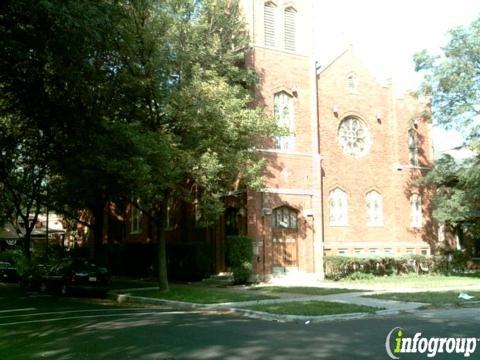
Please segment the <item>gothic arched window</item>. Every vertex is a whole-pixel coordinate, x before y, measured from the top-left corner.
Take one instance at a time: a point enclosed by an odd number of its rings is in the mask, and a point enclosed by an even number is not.
[[[410,165],[414,166],[418,166],[418,137],[417,133],[414,129],[410,129],[408,133],[408,143],[409,157],[409,161]]]
[[[414,228],[420,228],[423,226],[422,207],[422,200],[420,195],[418,194],[412,194],[410,198],[411,214],[411,227]]]
[[[383,199],[381,194],[376,191],[372,190],[366,194],[367,218],[367,226],[383,226]]]
[[[297,211],[291,208],[286,206],[282,206],[277,208],[273,210],[272,215],[272,227],[274,228],[297,229],[297,215],[298,217]]]
[[[355,74],[352,73],[347,76],[347,87],[349,91],[354,93],[357,92],[357,80]]]
[[[346,226],[348,223],[348,210],[347,193],[340,189],[337,188],[329,192],[329,224],[333,226]]]
[[[289,135],[281,136],[276,137],[275,148],[281,150],[293,150],[295,145],[295,120],[293,102],[293,97],[285,92],[281,92],[274,95],[274,114],[278,125],[285,129],[289,132]]]
[[[338,132],[339,142],[341,146],[344,153],[350,155],[357,157],[361,156],[367,153],[370,147],[370,134],[367,127],[363,121],[353,116],[349,116],[344,119],[340,124]]]

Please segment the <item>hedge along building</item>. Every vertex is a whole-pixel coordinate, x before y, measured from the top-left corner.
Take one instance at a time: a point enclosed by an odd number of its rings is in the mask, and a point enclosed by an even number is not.
[[[355,55],[352,49],[348,49],[329,64],[318,71],[313,56],[314,43],[313,30],[313,0],[278,0],[272,1],[242,0],[242,4],[252,44],[246,56],[247,65],[255,69],[260,79],[256,95],[257,102],[282,125],[288,129],[289,134],[258,147],[259,154],[268,162],[265,172],[265,188],[261,191],[247,191],[243,209],[237,214],[233,207],[229,210],[234,216],[227,217],[227,224],[235,222],[235,214],[246,215],[246,232],[254,241],[255,258],[254,265],[255,272],[260,275],[282,274],[296,272],[312,274],[323,277],[323,255],[384,253],[399,254],[430,254],[434,247],[436,234],[430,219],[428,193],[416,186],[416,180],[428,169],[433,158],[429,123],[421,116],[428,106],[408,95],[397,99],[392,83],[380,84]]]

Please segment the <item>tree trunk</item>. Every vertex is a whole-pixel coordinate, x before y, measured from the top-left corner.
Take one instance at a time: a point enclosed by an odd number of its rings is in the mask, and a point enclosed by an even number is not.
[[[158,268],[159,290],[164,291],[168,291],[169,289],[167,270],[166,242],[165,229],[166,224],[167,208],[167,195],[160,208],[160,212],[156,218],[156,226],[158,250]]]
[[[30,232],[27,225],[26,230],[24,237],[23,244],[24,255],[28,266],[31,264],[31,253],[30,249],[31,241],[31,230]]]
[[[96,262],[99,263],[101,259],[102,246],[103,240],[103,230],[104,216],[105,202],[103,198],[98,200],[93,211],[94,218],[93,231],[93,237],[90,239],[94,242],[89,246],[90,250],[90,258]]]

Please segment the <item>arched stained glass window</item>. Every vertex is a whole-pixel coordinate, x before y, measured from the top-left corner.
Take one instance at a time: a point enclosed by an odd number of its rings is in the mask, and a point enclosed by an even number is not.
[[[376,191],[371,191],[366,194],[367,217],[367,226],[383,226],[383,199],[381,194]]]
[[[347,194],[342,190],[337,188],[329,192],[329,224],[333,226],[346,226],[348,223],[348,211]]]
[[[273,210],[272,215],[272,228],[297,229],[297,215],[298,217],[297,211],[291,208],[286,206],[282,206],[277,208]]]
[[[293,97],[283,91],[278,93],[274,97],[274,114],[278,125],[285,129],[289,132],[289,135],[280,136],[276,137],[275,148],[281,150],[294,150],[295,144],[295,121],[293,101]]]
[[[353,116],[349,116],[343,120],[340,124],[338,132],[338,136],[340,145],[344,153],[350,155],[357,157],[361,156],[367,153],[370,147],[370,134],[367,127],[363,121]]]

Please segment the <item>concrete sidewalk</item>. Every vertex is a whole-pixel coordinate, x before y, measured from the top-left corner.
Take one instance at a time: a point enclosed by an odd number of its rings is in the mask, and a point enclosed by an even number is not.
[[[258,286],[279,286],[283,287],[296,286],[308,287],[331,288],[335,288],[381,292],[417,292],[430,291],[434,292],[449,291],[465,291],[469,290],[474,291],[480,291],[480,280],[477,284],[461,285],[446,285],[427,289],[419,286],[415,287],[411,287],[403,285],[401,288],[387,284],[378,283],[368,284],[363,283],[347,282],[327,280],[321,280],[310,277],[296,276],[273,278],[267,282],[258,284]]]
[[[225,308],[239,308],[247,306],[263,304],[274,304],[290,302],[319,301],[335,302],[367,306],[380,308],[384,308],[384,311],[392,312],[407,311],[412,311],[429,304],[414,302],[406,302],[390,300],[377,299],[369,297],[363,297],[366,295],[372,295],[372,292],[348,292],[346,293],[342,293],[326,295],[304,296],[288,297],[283,297],[279,299],[273,299],[226,303],[214,304],[218,307]]]
[[[397,314],[400,312],[412,312],[423,306],[428,304],[412,302],[405,302],[389,300],[382,300],[362,296],[374,294],[371,292],[351,292],[327,295],[305,296],[294,296],[282,297],[278,299],[271,299],[250,301],[209,304],[200,304],[129,295],[127,289],[121,294],[111,294],[111,297],[120,302],[136,302],[155,305],[166,305],[179,308],[188,309],[197,309],[215,311],[225,311],[237,313],[249,317],[258,318],[271,321],[314,321],[314,322],[365,318],[369,316],[383,316]],[[289,302],[303,302],[306,301],[322,301],[361,305],[379,308],[374,314],[364,313],[356,313],[331,315],[313,316],[281,315],[250,310],[245,308],[253,305],[270,304],[277,304]]]

